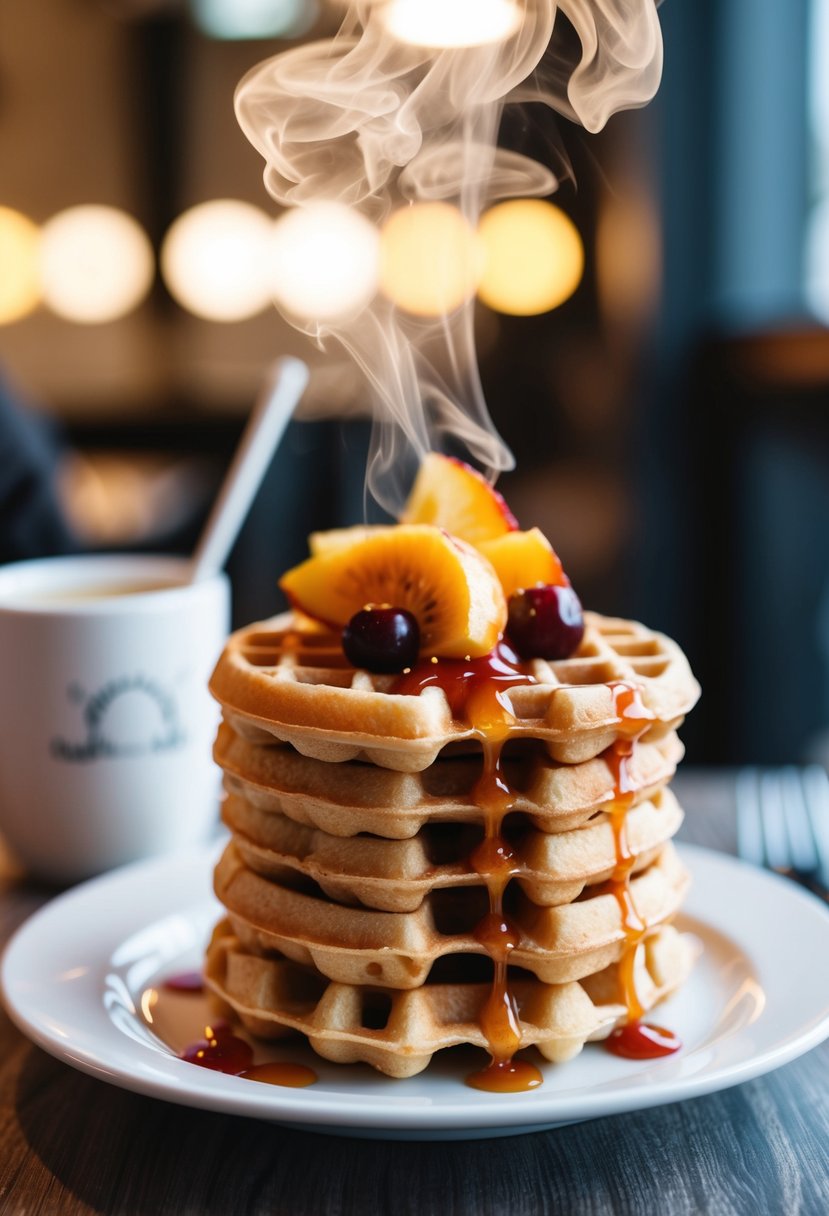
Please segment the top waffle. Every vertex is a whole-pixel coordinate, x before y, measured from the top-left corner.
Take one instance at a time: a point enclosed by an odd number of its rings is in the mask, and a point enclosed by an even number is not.
[[[472,725],[454,718],[444,692],[432,685],[415,697],[390,693],[396,677],[370,674],[350,667],[334,635],[322,632],[290,613],[246,627],[231,636],[213,674],[209,687],[235,731],[253,742],[285,741],[305,756],[326,761],[365,760],[383,768],[404,772],[424,771],[447,745],[467,743],[478,736]],[[681,649],[668,638],[640,624],[587,613],[584,639],[572,658],[556,661],[533,660],[529,667],[537,683],[512,689],[504,694],[516,719],[511,736],[541,739],[554,760],[578,764],[593,757],[627,734],[613,685],[635,686],[654,720],[642,738],[654,742],[678,726],[699,697],[699,689]]]

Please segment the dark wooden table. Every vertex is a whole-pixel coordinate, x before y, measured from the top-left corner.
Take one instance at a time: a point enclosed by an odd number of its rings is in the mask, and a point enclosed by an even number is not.
[[[296,1216],[328,1214],[448,1216],[455,1214],[598,1216],[607,1213],[665,1216],[706,1213],[728,1216],[781,1216],[829,1213],[829,1043],[768,1076],[708,1097],[532,1135],[464,1143],[371,1142],[301,1133],[258,1122],[179,1107],[129,1093],[82,1075],[30,1045],[0,1012],[0,1212],[4,1215],[120,1213],[162,1216],[257,1214]],[[688,772],[676,784],[688,812],[685,839],[734,851],[733,780]],[[0,858],[0,940],[50,897]]]

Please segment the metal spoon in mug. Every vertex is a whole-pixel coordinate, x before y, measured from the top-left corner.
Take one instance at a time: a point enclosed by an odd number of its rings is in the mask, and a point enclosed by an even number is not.
[[[309,380],[309,368],[298,358],[284,356],[274,363],[255,405],[197,545],[193,557],[189,582],[198,582],[222,569],[285,430],[300,400]]]

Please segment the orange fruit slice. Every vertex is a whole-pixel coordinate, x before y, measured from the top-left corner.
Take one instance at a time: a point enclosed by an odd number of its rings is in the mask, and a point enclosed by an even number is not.
[[[391,525],[357,525],[348,527],[312,532],[309,537],[309,546],[311,554],[315,556],[340,548],[345,548],[376,533]]]
[[[506,625],[507,607],[501,585],[491,563],[473,547],[431,525],[411,525],[377,529],[349,544],[333,545],[283,575],[280,586],[294,607],[334,628],[343,628],[355,613],[368,605],[386,605],[409,610],[417,619],[421,633],[421,653],[443,657],[478,657],[490,653],[500,638]]]
[[[517,591],[540,585],[569,585],[569,581],[563,571],[561,561],[544,535],[537,527],[526,531],[514,531],[497,538],[479,543],[480,550],[492,564],[500,580],[506,600]]]
[[[480,473],[462,461],[435,453],[429,453],[422,462],[400,520],[401,524],[431,524],[445,529],[452,534],[474,545],[505,534],[518,528],[518,524],[503,498]]]

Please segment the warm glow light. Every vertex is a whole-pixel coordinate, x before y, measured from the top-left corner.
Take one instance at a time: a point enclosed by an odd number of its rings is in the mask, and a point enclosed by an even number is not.
[[[514,0],[391,0],[383,11],[384,20],[390,32],[401,41],[421,46],[439,48],[458,48],[502,41],[514,33],[520,25],[521,14]]]
[[[360,213],[343,204],[332,202],[320,202],[285,213],[275,225],[270,262],[270,283],[275,301],[284,311],[303,321],[338,322],[357,315],[376,294],[378,278],[378,253],[379,235],[375,227]]]
[[[239,321],[257,314],[270,304],[267,261],[274,224],[264,211],[247,203],[231,200],[217,200],[195,206],[178,217],[166,234],[161,251],[161,270],[166,285],[178,303],[196,315],[211,320],[223,322]]]
[[[150,290],[154,272],[154,258],[150,241],[142,228],[131,216],[114,208],[96,205],[75,206],[57,214],[43,226],[40,251],[40,269],[43,297],[47,305],[57,314],[71,321],[90,324],[112,321],[126,314],[138,305]]]
[[[539,314],[557,307],[572,295],[581,280],[584,264],[584,252],[580,235],[570,219],[558,208],[543,200],[514,200],[494,207],[481,218],[479,233],[484,252],[484,266],[478,291],[481,300],[496,311],[512,315],[526,316]]]
[[[419,316],[438,316],[452,311],[474,295],[481,264],[479,243],[473,231],[459,210],[448,203],[431,202],[416,204],[398,211],[389,218],[381,234],[381,288],[400,309]]]
[[[0,207],[0,324],[10,323],[24,317],[36,307],[40,297],[38,266],[39,229],[34,222],[21,213],[6,207]]]

